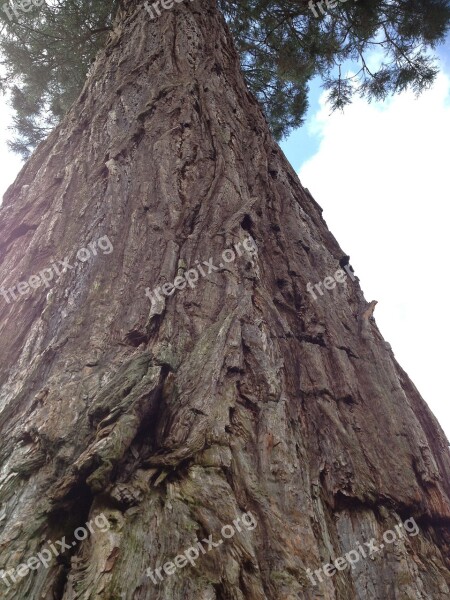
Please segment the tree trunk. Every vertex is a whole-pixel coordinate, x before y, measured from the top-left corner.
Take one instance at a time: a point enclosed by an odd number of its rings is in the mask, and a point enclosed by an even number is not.
[[[139,2],[125,2],[108,46],[96,61],[81,96],[64,121],[37,150],[6,194],[0,214],[0,282],[6,291],[0,299],[1,381],[0,567],[14,575],[0,579],[1,595],[7,599],[261,600],[332,599],[448,599],[450,582],[450,462],[446,437],[376,327],[356,278],[308,294],[306,284],[322,281],[349,262],[324,223],[320,207],[303,187],[270,135],[260,108],[245,88],[233,42],[213,0],[179,3],[152,22]],[[329,577],[310,574],[375,537],[379,546],[387,530],[398,531],[395,542]],[[64,536],[69,546],[46,568],[15,569]],[[206,542],[195,563],[150,574],[211,534],[217,546],[209,550]],[[44,270],[49,282],[21,295],[13,286]],[[152,290],[187,274],[190,283],[170,294]],[[419,535],[400,533],[401,524],[414,517]],[[76,541],[73,532],[91,522],[89,539]],[[71,269],[60,266],[67,256]]]

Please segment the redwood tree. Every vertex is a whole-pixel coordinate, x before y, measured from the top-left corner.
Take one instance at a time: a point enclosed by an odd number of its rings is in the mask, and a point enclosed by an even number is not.
[[[348,258],[327,228],[319,205],[302,185],[272,137],[265,116],[247,88],[229,30],[214,0],[180,3],[151,22],[137,1],[124,2],[106,47],[98,55],[81,94],[59,126],[41,143],[7,192],[0,213],[0,336],[3,360],[0,365],[0,426],[4,437],[0,453],[0,568],[6,570],[0,584],[5,599],[261,600],[328,599],[448,599],[450,582],[450,467],[448,440],[379,332],[355,276],[348,275],[345,283],[315,299],[306,286],[345,268],[351,274]],[[203,539],[219,540],[222,529],[250,511],[257,528],[244,527],[193,562],[154,579],[149,575]],[[396,541],[328,577],[311,574],[373,538],[379,542],[386,530],[397,531]],[[47,567],[28,561],[64,538]],[[400,535],[400,524],[413,519],[419,528],[412,535]],[[41,272],[49,281],[33,289],[22,284]],[[92,530],[86,540],[77,542],[73,533],[90,522]],[[162,293],[178,277],[192,279],[185,287]],[[108,520],[108,527],[94,527],[101,514]]]

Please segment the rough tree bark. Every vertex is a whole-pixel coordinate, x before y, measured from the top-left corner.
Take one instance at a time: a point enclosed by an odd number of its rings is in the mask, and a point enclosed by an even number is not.
[[[399,366],[373,321],[360,323],[367,305],[357,282],[348,281],[314,301],[305,286],[335,272],[347,259],[325,224],[319,206],[303,187],[272,138],[260,109],[245,87],[232,41],[213,0],[179,4],[152,23],[138,2],[126,2],[108,46],[97,59],[82,94],[60,127],[39,147],[6,194],[0,214],[0,283],[8,289],[107,234],[115,251],[76,263],[46,288],[42,286],[13,303],[0,298],[1,366],[0,568],[11,569],[35,555],[49,540],[72,539],[74,530],[102,511],[111,523],[110,531],[98,531],[44,568],[34,570],[9,587],[0,581],[1,596],[8,599],[292,600],[297,599],[448,599],[450,580],[450,465],[447,440],[417,390]],[[314,587],[305,569],[316,569],[411,516],[417,520],[421,534],[401,539],[384,550]],[[157,585],[145,574],[191,546],[197,537],[218,536],[221,528],[249,509],[259,523],[255,530],[241,533]],[[174,280],[179,272],[213,257],[216,266],[223,251],[252,236],[258,253],[247,253],[162,302],[151,304],[144,291]]]

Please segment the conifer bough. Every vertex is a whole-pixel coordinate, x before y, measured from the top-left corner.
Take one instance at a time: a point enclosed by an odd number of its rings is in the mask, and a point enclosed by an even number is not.
[[[334,109],[346,107],[355,93],[376,100],[411,87],[418,93],[432,84],[437,72],[431,50],[444,39],[449,26],[450,6],[448,0],[362,0],[340,3],[317,19],[306,0],[217,0],[233,34],[248,87],[263,107],[275,137],[280,139],[302,123],[308,104],[308,84],[315,76],[322,79]],[[4,74],[1,81],[2,90],[10,90],[15,114],[15,135],[10,147],[25,156],[43,139],[68,110],[80,92],[91,64],[115,27],[114,17],[129,3],[124,0],[56,0],[39,7],[33,7],[11,20],[0,10],[0,18],[3,22],[0,45]],[[368,65],[367,57],[375,50],[383,52],[385,58],[377,70],[373,71]],[[350,60],[357,66],[353,75],[346,77],[341,66]],[[136,9],[149,18],[143,2],[135,2]],[[195,0],[201,10],[202,0]]]

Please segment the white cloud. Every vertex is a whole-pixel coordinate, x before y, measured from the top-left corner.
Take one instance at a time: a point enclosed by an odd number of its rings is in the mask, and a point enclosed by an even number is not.
[[[9,186],[14,180],[22,165],[22,161],[18,155],[14,155],[9,149],[6,142],[7,139],[11,139],[13,132],[7,129],[12,124],[11,117],[11,112],[5,101],[4,97],[0,97],[0,131],[5,132],[0,141],[0,206],[2,202],[3,195]]]
[[[450,338],[448,250],[449,181],[450,161],[450,75],[441,72],[433,88],[416,99],[412,92],[396,96],[383,103],[369,103],[358,98],[343,114],[337,112],[331,115],[323,94],[320,103],[321,108],[311,122],[311,129],[322,138],[318,152],[304,164],[300,172],[300,179],[324,209],[324,217],[346,253],[350,254],[367,299],[380,301],[374,314],[381,331],[391,344],[398,360],[411,377],[450,437],[449,385],[447,381],[448,357],[448,342]]]

